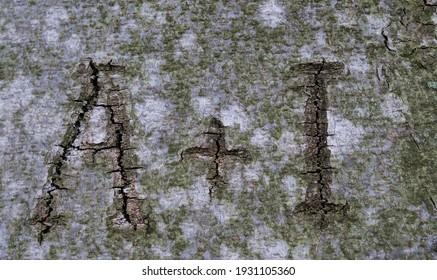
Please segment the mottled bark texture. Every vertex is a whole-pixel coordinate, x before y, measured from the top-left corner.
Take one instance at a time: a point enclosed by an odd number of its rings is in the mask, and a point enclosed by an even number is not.
[[[433,0],[315,1],[172,1],[12,1],[0,0],[0,259],[417,259],[437,259],[437,160],[437,97],[437,2]]]

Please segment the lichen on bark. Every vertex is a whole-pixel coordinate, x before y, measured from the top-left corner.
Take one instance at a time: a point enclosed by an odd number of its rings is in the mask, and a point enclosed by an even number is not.
[[[246,258],[281,259],[433,259],[437,258],[435,171],[437,154],[435,65],[436,7],[432,1],[270,1],[176,1],[100,2],[68,1],[41,1],[2,2],[0,26],[0,107],[0,259],[63,258],[231,259]],[[206,147],[205,138],[212,119],[219,119],[226,133],[215,140],[225,142],[228,152],[243,147],[250,153],[250,160],[228,161],[214,174],[222,175],[226,182],[224,195],[210,200],[209,162],[215,171],[221,149],[213,149],[211,162],[187,154],[181,162],[181,153],[192,147]],[[321,228],[319,216],[296,210],[314,197],[321,197],[314,209],[326,211],[326,205],[347,205],[347,215],[343,218],[343,211],[329,211]],[[344,69],[333,82],[310,68],[323,62],[342,62]],[[329,103],[326,114],[318,100],[318,109],[312,108],[308,96],[324,84]],[[93,100],[93,70],[88,63],[90,56],[98,70],[101,98]],[[307,171],[327,170],[332,167],[328,174],[318,177],[313,189],[309,184]],[[324,135],[312,141],[310,124],[304,125],[314,114],[319,116],[315,130]],[[48,227],[50,231],[39,245],[38,235]],[[324,159],[309,162],[308,156],[312,154]],[[128,221],[145,227],[135,231]],[[119,86],[110,99],[104,94]],[[116,227],[113,219],[116,215],[122,222]],[[49,220],[61,214],[63,219]],[[296,71],[297,65],[307,73]]]

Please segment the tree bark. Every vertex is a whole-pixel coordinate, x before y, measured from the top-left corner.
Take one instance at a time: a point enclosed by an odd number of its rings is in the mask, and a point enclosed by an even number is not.
[[[172,1],[107,1],[20,1],[1,1],[0,47],[0,259],[433,259],[437,258],[437,161],[436,37],[437,33],[437,2],[417,0],[401,1]]]

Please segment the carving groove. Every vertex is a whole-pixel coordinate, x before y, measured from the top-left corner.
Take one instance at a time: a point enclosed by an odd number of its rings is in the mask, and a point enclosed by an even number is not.
[[[216,118],[212,118],[209,129],[203,133],[206,137],[206,144],[202,147],[194,147],[181,151],[181,161],[184,161],[185,158],[193,156],[197,158],[206,157],[214,163],[209,169],[207,175],[207,179],[210,184],[209,193],[210,198],[214,198],[214,193],[222,188],[227,184],[224,173],[224,164],[232,160],[237,160],[245,162],[249,159],[249,152],[244,148],[240,148],[229,150],[227,149],[225,139],[225,128],[220,120]]]
[[[326,224],[326,215],[332,211],[347,211],[349,207],[347,203],[344,205],[340,205],[329,202],[331,194],[330,184],[332,183],[332,172],[333,168],[330,163],[330,151],[327,140],[328,134],[328,121],[327,117],[328,101],[328,96],[326,86],[325,75],[333,75],[338,74],[343,68],[342,63],[328,63],[324,61],[320,63],[299,64],[296,69],[301,72],[312,75],[312,83],[306,87],[310,89],[305,107],[305,116],[304,129],[307,140],[306,161],[306,171],[303,173],[306,175],[308,184],[304,203],[300,203],[295,209],[295,213],[305,213],[318,215],[320,228]]]
[[[48,181],[43,188],[43,193],[37,204],[34,220],[39,227],[38,242],[42,243],[46,235],[50,233],[54,227],[60,225],[64,217],[62,214],[54,214],[55,194],[62,190],[69,190],[62,186],[65,165],[72,150],[92,152],[93,161],[97,153],[106,151],[112,160],[114,169],[107,173],[113,173],[115,197],[114,201],[117,213],[110,218],[115,220],[114,224],[124,228],[129,227],[135,230],[149,225],[148,217],[142,215],[138,204],[139,200],[135,188],[135,175],[134,171],[143,167],[132,165],[135,156],[128,151],[133,149],[130,146],[129,121],[123,99],[122,89],[117,85],[113,84],[112,79],[109,80],[109,89],[105,91],[106,97],[106,104],[97,104],[102,98],[102,86],[99,80],[101,72],[124,72],[124,67],[119,65],[105,64],[96,65],[91,59],[87,69],[91,69],[89,85],[84,85],[85,90],[81,92],[80,98],[73,101],[81,104],[79,112],[75,121],[69,125],[60,146],[63,150],[54,160],[49,170]],[[105,142],[95,144],[83,143],[74,145],[81,133],[85,120],[95,107],[103,107],[109,120],[107,124],[107,134],[110,135]]]

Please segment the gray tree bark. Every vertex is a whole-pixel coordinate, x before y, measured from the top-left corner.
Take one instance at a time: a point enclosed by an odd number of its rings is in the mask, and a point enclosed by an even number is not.
[[[437,93],[436,67],[437,57],[437,2],[433,0],[386,1],[172,1],[2,1],[0,5],[0,162],[0,259],[403,259],[435,259],[437,255],[437,176],[435,172],[437,165]]]

